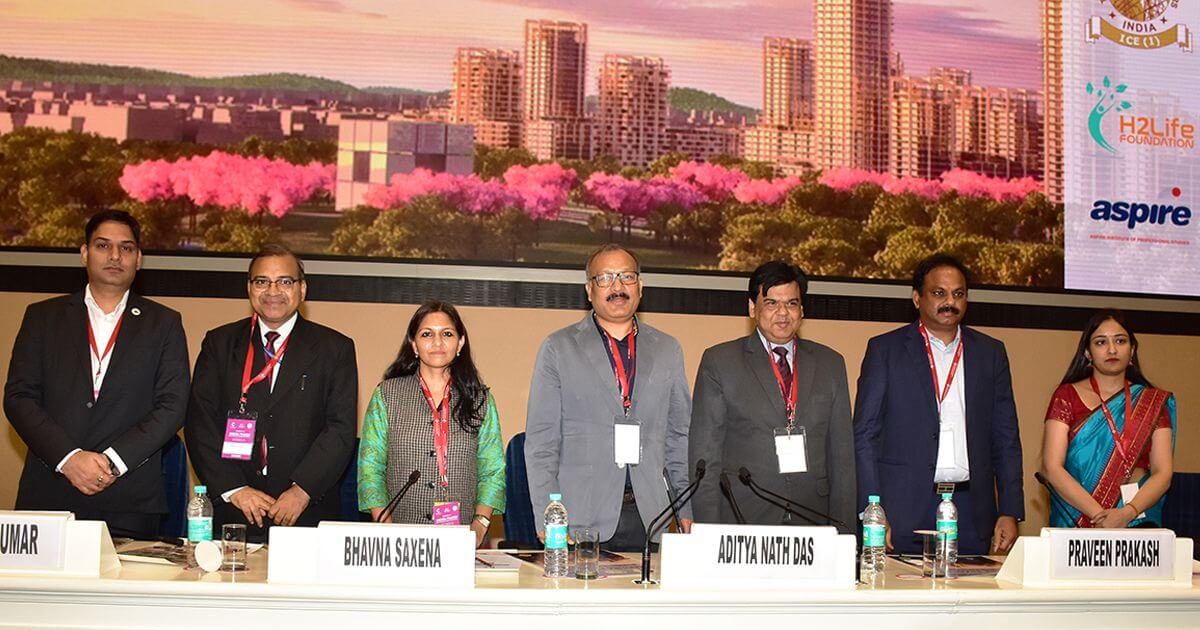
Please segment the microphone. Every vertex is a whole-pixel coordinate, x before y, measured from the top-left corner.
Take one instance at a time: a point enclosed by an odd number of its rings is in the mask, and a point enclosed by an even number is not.
[[[668,497],[670,502],[674,502],[677,498],[678,495],[675,491],[670,482],[670,477],[669,472],[664,466],[662,473]],[[675,524],[676,532],[682,532],[682,528],[678,511],[676,507],[672,507],[672,519]]]
[[[1070,514],[1069,506],[1058,494],[1052,485],[1040,471],[1035,471],[1034,475],[1035,479],[1047,489],[1051,500],[1056,502],[1061,510],[1062,508],[1065,514]]]
[[[695,477],[690,484],[653,519],[645,530],[645,540],[642,558],[642,565],[641,578],[634,582],[638,584],[649,585],[658,583],[651,579],[650,571],[651,545],[652,536],[665,524],[664,517],[676,508],[687,503],[695,493],[706,472],[706,459],[699,459],[696,464]]]
[[[722,471],[719,483],[720,489],[732,508],[737,524],[742,525],[747,523],[741,511],[736,499],[733,495],[727,471]]]
[[[800,517],[813,524],[818,525],[815,520],[799,513],[789,506],[797,507],[825,520],[830,524],[846,529],[846,523],[827,514],[792,501],[761,486],[753,481],[751,474],[744,466],[739,468],[738,476],[740,481],[752,490],[754,494],[765,501],[782,508],[786,511]],[[771,499],[763,495],[765,493],[777,500]]]
[[[408,491],[419,479],[421,475],[419,469],[414,469],[410,474],[406,483],[400,489],[384,509],[377,517],[375,522],[381,522],[389,518],[401,499],[405,496]]]

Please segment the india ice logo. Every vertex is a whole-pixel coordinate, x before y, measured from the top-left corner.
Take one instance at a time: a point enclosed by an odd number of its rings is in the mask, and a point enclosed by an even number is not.
[[[1088,117],[1088,126],[1091,137],[1098,145],[1110,153],[1115,154],[1117,150],[1105,139],[1101,125],[1104,117],[1115,108],[1119,111],[1130,109],[1133,105],[1128,101],[1116,101],[1117,95],[1126,91],[1128,85],[1120,84],[1113,87],[1109,77],[1105,76],[1102,82],[1102,87],[1097,88],[1089,81],[1086,86],[1087,94],[1096,96],[1096,102]]]

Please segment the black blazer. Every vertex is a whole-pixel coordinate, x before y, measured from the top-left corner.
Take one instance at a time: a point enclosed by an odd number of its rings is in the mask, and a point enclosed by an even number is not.
[[[220,458],[228,412],[238,409],[245,358],[251,334],[250,317],[209,331],[197,359],[185,427],[186,445],[199,479],[206,485],[214,505],[214,524],[246,523],[243,513],[219,497],[235,487],[250,486],[277,497],[295,482],[311,496],[310,504],[298,520],[297,525],[314,525],[321,520],[338,519],[341,504],[337,485],[352,454],[357,428],[357,368],[354,344],[346,335],[299,317],[292,330],[273,390],[269,392],[265,381],[251,387],[246,411],[258,413],[254,455],[247,461]],[[254,374],[265,365],[260,333],[254,330]],[[269,446],[267,477],[262,476],[260,441],[265,433]],[[253,537],[263,533],[250,531]]]
[[[855,504],[855,469],[850,404],[844,357],[827,346],[801,339],[797,344],[797,425],[805,427],[808,464],[807,473],[780,474],[775,449],[774,430],[786,427],[785,404],[758,331],[746,337],[713,346],[704,352],[695,383],[689,442],[690,466],[702,458],[706,459],[709,473],[702,482],[692,502],[697,522],[736,523],[732,508],[718,487],[721,470],[729,473],[732,491],[748,524],[777,525],[784,523],[810,525],[802,517],[784,521],[785,512],[757,497],[738,480],[738,468],[745,466],[758,484],[801,504],[842,520],[842,533],[853,533],[856,527]]]
[[[894,534],[892,541],[899,552],[920,552],[920,541],[910,533],[915,529],[931,529],[935,524],[933,483],[939,436],[939,422],[934,387],[924,341],[915,322],[869,340],[858,382],[854,427],[858,472],[858,508],[864,510],[868,495],[879,495]],[[1022,453],[1008,358],[1002,342],[965,326],[961,327],[967,440],[972,506],[958,506],[959,511],[971,509],[978,532],[959,531],[960,549],[987,550],[998,514],[1024,519]]]
[[[179,313],[131,292],[98,399],[93,401],[87,312],[82,291],[29,305],[15,342],[4,394],[4,412],[29,449],[19,484],[16,509],[162,514],[168,511],[161,475],[161,449],[183,423],[189,383],[187,344]],[[79,493],[55,468],[67,453],[77,448],[100,453],[111,446],[129,469],[106,490],[90,497]]]

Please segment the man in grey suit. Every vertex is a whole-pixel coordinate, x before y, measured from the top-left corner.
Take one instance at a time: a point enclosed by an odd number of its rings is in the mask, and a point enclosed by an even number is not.
[[[690,462],[705,458],[710,475],[702,480],[693,502],[697,522],[736,523],[735,512],[719,486],[719,472],[726,471],[731,476],[731,490],[748,524],[830,525],[830,520],[799,508],[796,515],[761,500],[737,480],[739,468],[746,467],[756,483],[799,504],[841,521],[835,524],[844,533],[854,533],[855,473],[853,431],[844,357],[829,347],[797,337],[803,314],[803,299],[808,282],[802,270],[785,262],[773,261],[761,265],[749,278],[749,316],[756,321],[756,330],[748,336],[711,347],[703,355],[697,377],[691,427]]]
[[[551,334],[541,345],[534,367],[527,416],[525,454],[532,506],[540,537],[544,535],[541,518],[551,493],[561,493],[573,527],[594,527],[605,548],[612,550],[640,550],[645,542],[645,527],[668,503],[667,482],[678,493],[688,485],[687,448],[691,404],[679,342],[635,318],[642,291],[640,265],[631,251],[611,243],[594,252],[587,262],[585,289],[593,308],[581,321]],[[683,528],[690,529],[692,512],[686,506],[679,511]]]

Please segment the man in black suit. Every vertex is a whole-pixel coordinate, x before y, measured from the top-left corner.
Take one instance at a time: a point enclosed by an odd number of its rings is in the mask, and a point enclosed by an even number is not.
[[[251,260],[247,288],[254,315],[207,332],[196,365],[185,431],[187,447],[198,475],[214,496],[214,528],[226,523],[250,523],[249,538],[264,539],[267,526],[313,526],[322,520],[336,520],[341,512],[338,483],[352,454],[356,432],[357,370],[354,343],[342,334],[300,317],[298,310],[308,291],[301,260],[283,246],[267,245]]]
[[[737,516],[730,500],[718,486],[718,472],[732,476],[730,490],[748,524],[773,525],[831,524],[828,518],[802,510],[796,515],[761,500],[737,480],[739,468],[745,467],[762,486],[841,522],[834,524],[844,533],[854,533],[855,472],[850,403],[844,357],[830,347],[798,337],[808,279],[799,267],[774,260],[757,267],[749,280],[748,311],[757,328],[750,335],[708,348],[701,359],[694,391],[689,450],[691,464],[705,458],[713,474],[703,479],[692,503],[697,522],[736,523]]]
[[[187,347],[179,313],[129,291],[142,260],[139,223],[125,211],[104,210],[87,222],[81,254],[89,282],[83,291],[29,305],[15,342],[4,394],[4,413],[28,447],[15,507],[24,510],[70,510],[83,520],[105,520],[116,535],[156,536],[160,519],[169,509],[161,476],[161,449],[183,423],[189,381]]]

